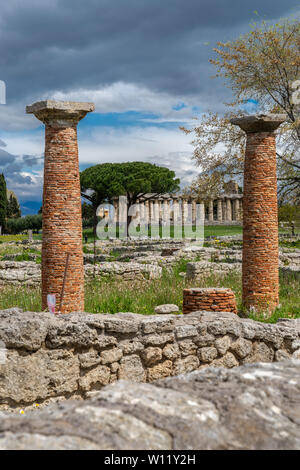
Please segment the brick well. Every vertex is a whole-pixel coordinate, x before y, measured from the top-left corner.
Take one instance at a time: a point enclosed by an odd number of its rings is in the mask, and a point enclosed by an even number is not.
[[[190,288],[188,289],[184,289],[183,294],[183,313],[186,314],[193,312],[199,311],[230,312],[237,313],[236,301],[234,292],[230,289],[224,288]]]

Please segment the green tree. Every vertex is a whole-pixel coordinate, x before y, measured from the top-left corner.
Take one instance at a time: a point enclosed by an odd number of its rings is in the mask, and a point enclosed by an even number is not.
[[[89,203],[83,202],[82,205],[82,216],[83,220],[88,220],[92,218],[94,213],[93,206],[93,205]]]
[[[290,204],[286,204],[279,207],[278,216],[279,222],[285,222],[291,229],[292,235],[295,236],[295,227],[300,224],[300,206],[295,206]]]
[[[10,191],[8,191],[8,197],[7,216],[9,218],[17,218],[21,217],[21,212],[20,208],[19,203],[15,194]]]
[[[222,76],[233,94],[233,101],[227,104],[229,110],[223,115],[209,113],[203,116],[200,121],[193,129],[182,129],[188,133],[193,133],[194,157],[196,163],[202,170],[202,178],[210,179],[214,174],[212,187],[218,188],[226,178],[241,175],[243,171],[243,159],[246,136],[243,131],[230,124],[230,119],[243,113],[247,112],[249,105],[257,106],[258,112],[282,112],[287,114],[287,122],[278,129],[278,170],[279,192],[280,199],[295,202],[300,200],[300,124],[299,87],[296,91],[299,78],[300,62],[300,20],[293,21],[283,20],[280,24],[270,25],[264,22],[259,26],[254,23],[250,32],[241,36],[234,41],[223,43],[219,42],[215,50],[216,58],[210,61],[216,66],[218,78]],[[219,178],[215,177],[218,172]]]
[[[7,219],[7,231],[12,234],[17,234],[24,231],[31,229],[36,232],[40,230],[42,227],[42,216],[41,214],[37,214],[35,215],[29,215],[22,217],[17,218]]]
[[[5,178],[3,173],[1,174],[0,175],[0,226],[2,227],[2,231],[6,228],[7,210],[8,203],[7,198],[7,190]]]
[[[96,210],[99,205],[104,202],[112,203],[113,198],[123,195],[127,197],[128,204],[128,208],[137,202],[140,197],[144,197],[147,200],[146,194],[151,194],[152,199],[164,193],[173,193],[178,191],[180,180],[176,177],[175,173],[167,168],[158,166],[154,164],[142,162],[129,162],[125,163],[106,163],[93,166],[86,169],[82,172],[80,176],[82,196],[91,202],[93,206],[95,222],[94,227],[95,232],[97,219],[96,216]],[[131,216],[127,215],[128,227],[131,221]]]

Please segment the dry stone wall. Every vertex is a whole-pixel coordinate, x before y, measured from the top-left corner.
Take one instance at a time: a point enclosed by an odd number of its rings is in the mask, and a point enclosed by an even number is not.
[[[152,450],[174,449],[178,450],[205,449],[264,450],[292,449],[299,450],[300,442],[299,402],[300,382],[300,361],[286,361],[272,364],[250,364],[234,369],[212,368],[162,380],[149,384],[124,381],[109,385],[97,392],[91,392],[88,399],[82,402],[71,400],[42,409],[38,408],[22,415],[14,413],[1,413],[0,426],[0,448],[4,450],[45,449],[117,450],[142,449]]]
[[[123,312],[115,315],[78,313],[54,316],[49,313],[22,312],[18,309],[0,311],[0,343],[6,347],[6,358],[0,362],[0,409],[31,406],[37,403],[43,403],[70,398],[85,398],[89,392],[99,390],[104,386],[120,379],[124,379],[136,382],[150,382],[163,378],[182,374],[212,366],[230,368],[247,363],[280,361],[292,358],[300,359],[300,320],[288,320],[272,324],[263,324],[247,319],[241,319],[233,313],[196,312],[188,315],[148,316]]]

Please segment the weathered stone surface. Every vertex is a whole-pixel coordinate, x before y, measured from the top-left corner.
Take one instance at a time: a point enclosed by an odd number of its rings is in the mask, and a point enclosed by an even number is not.
[[[118,371],[118,379],[137,381],[135,382],[143,382],[145,379],[145,373],[140,357],[137,355],[132,355],[128,356],[124,356],[120,363],[120,367]]]
[[[214,347],[204,347],[199,350],[199,355],[200,361],[205,363],[212,362],[218,355],[217,349]]]
[[[162,305],[156,306],[154,310],[156,314],[170,314],[174,313],[179,312],[179,309],[177,305],[171,304],[164,304]]]
[[[221,358],[217,359],[211,363],[215,367],[221,367],[230,368],[237,367],[239,364],[238,360],[236,358],[232,353],[228,352]]]
[[[167,358],[168,359],[173,360],[179,357],[180,356],[180,352],[179,347],[177,343],[173,343],[175,344],[167,344],[163,349],[163,356]]]
[[[162,359],[162,351],[160,348],[156,347],[148,347],[142,352],[142,356],[141,354],[143,360],[147,366],[150,366],[158,362]]]
[[[210,334],[202,334],[204,335],[200,335],[195,338],[193,338],[193,340],[197,346],[202,347],[213,345],[215,341],[215,336]]]
[[[56,316],[45,313],[22,312],[16,308],[0,312],[0,332],[4,341],[0,338],[0,409],[25,403],[30,407],[37,399],[42,403],[55,398],[61,400],[74,396],[86,395],[89,390],[96,390],[120,378],[141,381],[154,380],[153,377],[165,375],[165,371],[170,371],[171,375],[184,373],[209,366],[231,368],[245,363],[277,361],[299,357],[300,324],[298,320],[283,320],[274,325],[242,319],[231,313],[196,312],[186,315],[150,316],[128,313],[91,315],[82,312]]]
[[[98,364],[101,362],[101,358],[99,352],[94,350],[92,350],[81,354],[78,356],[81,368],[88,368]]]
[[[185,325],[187,326],[180,326],[176,327],[176,330],[175,330],[177,338],[179,339],[183,338],[194,337],[198,335],[197,329],[194,326],[190,325]]]
[[[300,349],[299,349],[295,351],[292,356],[294,358],[300,360]]]
[[[153,367],[148,369],[148,381],[151,382],[158,379],[171,376],[172,374],[172,361],[167,360],[163,362],[154,366]]]
[[[0,340],[5,344],[7,348],[23,348],[32,351],[37,351],[45,340],[47,333],[48,324],[53,318],[50,314],[44,313],[37,313],[33,315],[32,313],[28,312],[15,311],[14,309],[9,309],[1,312],[0,333]]]
[[[47,346],[51,348],[55,348],[71,346],[89,347],[98,344],[98,335],[96,329],[91,328],[83,322],[67,321],[63,319],[57,319],[55,322],[55,320],[48,326],[48,330],[46,340]]]
[[[109,318],[104,322],[106,331],[110,332],[127,334],[125,333],[135,333],[137,332],[139,328],[139,324],[137,321],[131,320],[131,321],[124,318],[115,318],[115,315],[114,318]]]
[[[250,354],[252,350],[252,345],[251,341],[247,340],[243,338],[239,338],[239,339],[231,344],[230,349],[235,352],[236,355],[237,353],[237,356],[243,359],[244,358]]]
[[[158,333],[172,331],[174,328],[175,320],[173,316],[171,317],[163,318],[165,317],[156,317],[158,316],[153,317],[149,316],[151,317],[144,318],[142,321],[142,330],[144,334],[153,333]]]
[[[174,341],[174,334],[152,334],[154,335],[149,335],[144,337],[143,340],[144,344],[149,345],[157,346],[164,345],[165,343]]]
[[[173,370],[174,375],[178,375],[190,372],[198,368],[199,366],[199,359],[195,356],[191,355],[181,359],[177,359],[174,364],[174,372]]]
[[[230,449],[241,450],[245,449],[254,450],[298,450],[300,446],[300,407],[299,403],[300,381],[300,361],[288,361],[283,363],[263,364],[251,364],[230,370],[210,368],[177,377],[160,380],[152,384],[140,384],[121,381],[108,386],[98,392],[93,393],[89,400],[76,402],[70,401],[32,412],[23,416],[3,413],[0,422],[0,448],[4,450],[21,449],[98,449],[117,450],[140,449],[153,450]]]
[[[275,360],[279,362],[283,361],[288,360],[290,359],[290,355],[284,350],[279,350],[275,352]]]
[[[103,364],[108,364],[119,361],[122,358],[123,354],[122,350],[118,348],[114,348],[112,349],[106,350],[101,352],[102,365]]]
[[[78,387],[77,382],[79,375],[79,362],[77,357],[67,350],[41,350],[29,355],[19,355],[17,351],[8,351],[6,363],[0,365],[0,396],[2,400],[8,398],[14,402],[19,403],[21,402],[30,403],[50,397],[67,394],[76,391]]]
[[[300,340],[296,340],[292,342],[291,347],[292,351],[297,351],[295,350],[300,349]]]
[[[272,362],[274,357],[274,353],[273,349],[264,343],[262,342],[257,342],[253,344],[253,346],[252,353],[244,359],[243,358],[243,363],[247,363],[266,362]]]
[[[190,339],[186,339],[178,342],[179,348],[182,356],[187,356],[192,354],[196,354],[197,350],[197,347],[194,342]]]
[[[113,262],[103,262],[95,265],[95,273],[97,277],[104,277],[113,276],[118,279],[121,279],[125,281],[140,280],[148,280],[157,279],[161,278],[162,274],[162,267],[152,264],[141,264],[137,262]],[[88,263],[85,267],[85,272],[86,276],[92,275],[94,271],[94,266]]]
[[[124,340],[119,343],[119,346],[122,350],[124,355],[125,354],[133,354],[139,352],[140,352],[144,349],[144,345],[139,341],[133,340]]]
[[[223,337],[217,338],[217,340],[215,342],[215,346],[219,354],[224,355],[228,350],[231,344],[231,341],[229,336],[225,336]]]
[[[80,388],[84,391],[88,391],[96,387],[107,385],[110,381],[110,370],[107,366],[100,365],[85,373],[85,375],[81,376],[79,380],[79,384]]]

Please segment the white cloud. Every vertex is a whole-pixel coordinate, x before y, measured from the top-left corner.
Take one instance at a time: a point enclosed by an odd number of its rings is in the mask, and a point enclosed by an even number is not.
[[[195,104],[195,98],[191,97],[176,96],[164,92],[160,92],[132,83],[126,83],[121,81],[95,89],[86,89],[82,88],[71,90],[68,92],[56,91],[48,95],[44,95],[43,99],[51,99],[71,101],[86,101],[95,103],[96,112],[101,113],[110,113],[115,112],[120,113],[130,111],[128,110],[146,113],[152,113],[163,117],[163,121],[182,121],[191,120],[193,113],[191,109]],[[180,103],[183,103],[187,106],[177,111],[172,108]]]
[[[168,167],[176,172],[177,176],[181,178],[183,185],[189,184],[198,171],[191,159],[193,149],[190,143],[191,138],[176,128],[170,129],[156,127],[141,128],[137,127],[129,128],[103,128],[105,127],[94,128],[91,133],[79,132],[79,160],[81,165],[89,165],[110,162],[145,161]]]

